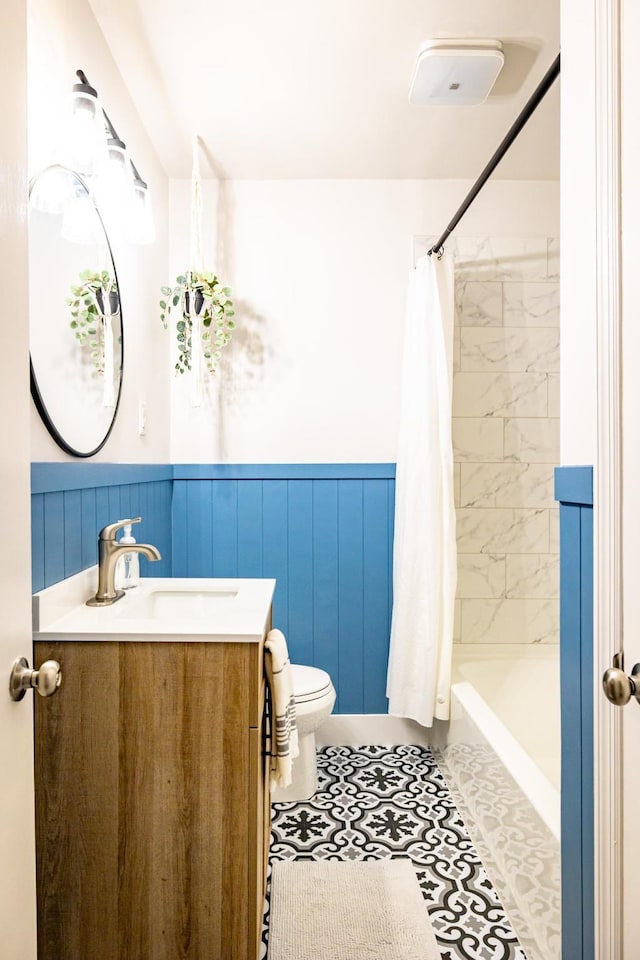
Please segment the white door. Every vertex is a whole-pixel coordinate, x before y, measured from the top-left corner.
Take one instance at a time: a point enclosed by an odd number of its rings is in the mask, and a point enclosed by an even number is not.
[[[625,670],[629,673],[640,658],[640,307],[640,65],[638,54],[640,39],[640,4],[635,0],[623,0],[621,23],[621,73],[622,135],[621,139],[622,293],[622,518],[623,576],[622,590],[623,638]],[[622,780],[623,830],[621,841],[623,853],[623,960],[636,960],[640,955],[640,931],[638,920],[640,905],[640,820],[637,812],[640,807],[640,705],[633,701],[621,710],[623,767]]]
[[[596,567],[598,617],[595,654],[596,784],[595,886],[596,890],[596,960],[637,960],[640,956],[638,913],[640,902],[640,831],[637,812],[640,801],[640,704],[633,699],[623,707],[609,706],[598,681],[616,651],[623,651],[625,672],[629,675],[640,658],[640,444],[640,129],[638,119],[640,108],[640,4],[635,0],[596,0],[595,75],[597,134],[593,145],[585,144],[586,151],[596,147],[597,191],[598,278],[599,428],[598,432],[599,522]]]
[[[33,809],[33,696],[30,692],[19,704],[12,701],[7,693],[11,663],[19,656],[32,657],[30,597],[30,484],[28,324],[26,224],[27,171],[26,158],[26,0],[3,0],[2,13],[3,51],[0,61],[0,234],[0,428],[0,954],[9,960],[32,960],[36,955],[34,818]]]

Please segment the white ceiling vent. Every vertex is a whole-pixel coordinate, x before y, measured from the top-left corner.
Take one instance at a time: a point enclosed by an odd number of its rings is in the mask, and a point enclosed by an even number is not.
[[[410,87],[409,100],[412,104],[432,106],[443,105],[447,106],[480,104],[487,98],[504,63],[502,44],[496,40],[467,39],[463,40],[444,39],[429,41],[421,46]]]

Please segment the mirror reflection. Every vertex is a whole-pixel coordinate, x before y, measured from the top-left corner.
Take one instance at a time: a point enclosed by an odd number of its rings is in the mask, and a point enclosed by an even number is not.
[[[31,182],[29,207],[29,265],[31,389],[36,406],[51,436],[67,453],[82,457],[92,456],[104,445],[114,423],[121,389],[123,358],[123,330],[121,306],[115,266],[104,226],[85,182],[74,172],[59,166],[50,166]]]

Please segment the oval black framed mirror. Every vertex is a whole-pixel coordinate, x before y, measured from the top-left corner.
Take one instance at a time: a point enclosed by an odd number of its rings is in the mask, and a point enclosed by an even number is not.
[[[86,183],[77,173],[59,165],[51,165],[31,180],[29,191],[29,321],[31,393],[38,412],[52,438],[67,454],[83,458],[94,456],[105,444],[113,428],[121,397],[124,354],[124,333],[120,295],[115,264],[104,224]]]

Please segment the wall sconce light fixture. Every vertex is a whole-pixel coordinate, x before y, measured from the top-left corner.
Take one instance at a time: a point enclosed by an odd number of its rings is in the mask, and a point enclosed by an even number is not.
[[[94,196],[98,207],[108,220],[123,227],[129,240],[134,243],[150,243],[156,238],[148,187],[130,157],[125,144],[120,138],[112,122],[101,104],[96,90],[89,82],[84,72],[80,69],[75,72],[80,82],[73,86],[71,110],[63,145],[65,165],[82,175]]]

